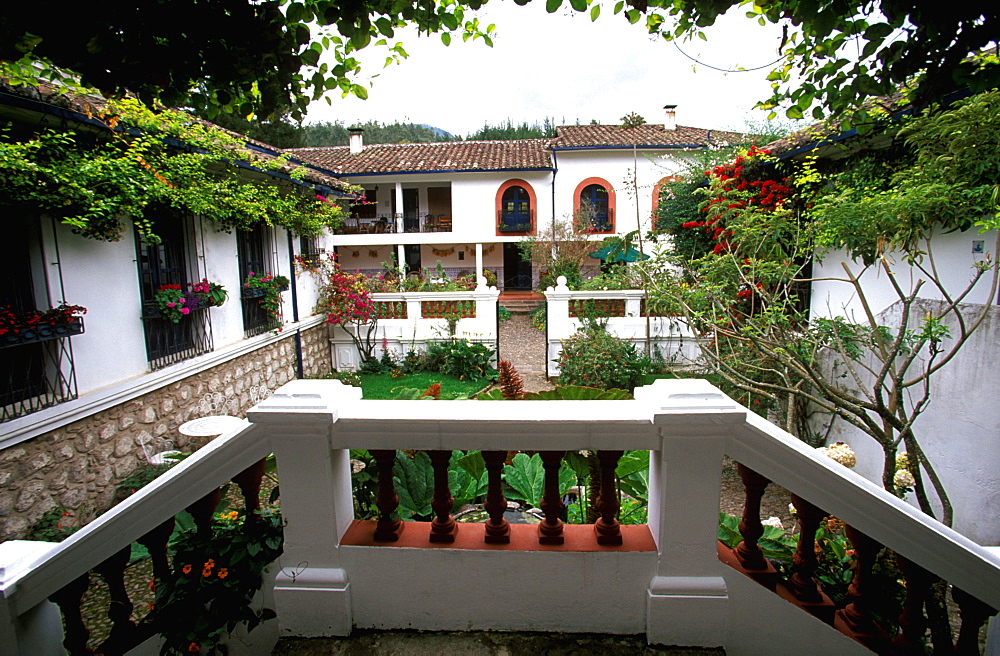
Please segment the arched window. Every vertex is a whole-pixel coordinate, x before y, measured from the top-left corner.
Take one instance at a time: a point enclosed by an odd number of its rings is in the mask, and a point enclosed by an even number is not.
[[[533,190],[529,184],[521,180],[511,180],[504,183],[497,192],[497,234],[525,234],[534,232],[534,222],[535,196]]]
[[[578,184],[574,201],[574,218],[577,232],[586,233],[605,233],[614,232],[614,220],[615,194],[613,189],[605,180],[597,178],[590,178]]]

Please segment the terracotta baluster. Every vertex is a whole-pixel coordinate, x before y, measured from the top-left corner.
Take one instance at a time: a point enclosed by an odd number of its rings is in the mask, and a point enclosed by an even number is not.
[[[48,598],[59,607],[63,616],[64,624],[64,638],[63,645],[70,656],[86,655],[92,653],[87,647],[89,632],[83,621],[81,610],[81,601],[89,586],[89,572],[75,579]]]
[[[448,476],[448,469],[452,453],[450,450],[427,451],[431,461],[434,474],[434,491],[431,505],[435,515],[431,523],[429,541],[437,543],[445,543],[454,542],[458,530],[458,526],[451,514],[454,499],[450,491]]]
[[[615,470],[624,451],[603,451],[597,451],[601,472],[601,492],[598,501],[598,511],[600,516],[594,524],[597,543],[601,545],[621,545],[623,541],[620,526],[617,517],[620,507],[620,497],[618,491]]]
[[[954,586],[952,586],[952,598],[960,608],[961,624],[958,637],[955,646],[955,653],[961,656],[968,655],[979,656],[979,633],[981,628],[990,617],[997,614],[998,610],[989,606],[975,597]]]
[[[246,519],[251,520],[256,519],[261,508],[260,497],[261,484],[266,468],[266,459],[262,459],[231,479],[240,487],[245,503]]]
[[[800,530],[799,541],[793,559],[796,571],[788,580],[789,587],[796,599],[806,602],[815,603],[820,602],[824,596],[814,578],[814,574],[818,566],[818,560],[815,551],[815,535],[821,521],[825,515],[824,511],[792,493],[791,500],[797,514]]]
[[[154,579],[164,581],[170,574],[167,552],[167,544],[174,529],[174,518],[172,517],[137,540],[141,544],[147,549],[151,557]]]
[[[748,570],[763,570],[768,568],[768,563],[758,545],[758,541],[763,534],[764,530],[760,518],[761,501],[766,488],[770,481],[766,478],[740,463],[737,463],[737,469],[744,486],[745,494],[744,508],[739,528],[740,533],[743,539],[735,548],[733,552],[741,566]]]
[[[879,590],[872,588],[872,570],[881,547],[879,543],[848,525],[845,530],[855,552],[854,577],[846,592],[850,603],[836,613],[838,625],[846,627],[857,640],[877,653],[884,653],[889,650],[891,643],[889,636],[875,623],[871,612],[872,602],[872,595],[878,594]]]
[[[217,488],[199,500],[187,507],[187,511],[191,514],[195,522],[197,528],[197,532],[201,535],[206,536],[211,534],[213,515],[221,499],[221,488]]]
[[[928,624],[924,611],[925,603],[931,592],[931,585],[937,578],[926,570],[900,555],[895,554],[896,562],[905,579],[906,597],[900,614],[899,621],[900,632],[893,643],[905,653],[918,653],[924,649],[924,638]]]
[[[559,471],[564,451],[540,451],[539,454],[542,460],[544,471],[544,485],[541,506],[545,518],[538,526],[539,544],[564,544],[563,523],[560,518],[564,506],[561,499],[559,488]]]
[[[510,540],[510,527],[504,516],[507,507],[507,503],[502,491],[502,472],[507,453],[506,451],[481,451],[488,474],[488,489],[484,506],[489,518],[485,524],[485,542],[491,544],[508,544]]]
[[[398,540],[403,528],[403,523],[398,517],[392,518],[399,504],[399,499],[395,491],[393,476],[393,470],[396,454],[396,450],[369,450],[375,460],[379,478],[376,505],[379,511],[374,537],[376,541],[394,542]]]
[[[104,580],[108,588],[110,601],[107,616],[112,622],[112,627],[109,635],[101,645],[100,652],[111,654],[123,654],[134,645],[134,635],[136,626],[130,619],[134,607],[129,597],[124,578],[124,573],[131,557],[131,546],[127,546],[94,568],[94,569]]]

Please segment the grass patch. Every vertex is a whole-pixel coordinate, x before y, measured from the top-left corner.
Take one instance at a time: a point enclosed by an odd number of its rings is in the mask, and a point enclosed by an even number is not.
[[[454,377],[436,372],[420,372],[413,374],[409,374],[394,378],[389,374],[363,374],[359,376],[362,382],[363,398],[368,399],[391,399],[395,397],[394,388],[414,388],[423,390],[435,383],[441,383],[442,394],[463,394],[471,396],[489,386],[489,381],[483,380],[476,381],[460,380]]]

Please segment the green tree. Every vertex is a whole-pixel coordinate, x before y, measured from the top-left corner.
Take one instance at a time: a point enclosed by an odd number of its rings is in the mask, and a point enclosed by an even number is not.
[[[952,360],[986,318],[989,304],[963,313],[961,305],[971,291],[984,281],[991,287],[986,298],[996,297],[998,241],[961,290],[947,287],[934,259],[932,234],[969,227],[977,220],[982,228],[997,228],[997,181],[1000,177],[1000,91],[976,95],[941,112],[927,112],[907,123],[899,133],[910,150],[891,167],[875,153],[865,152],[824,165],[808,162],[795,174],[795,196],[785,192],[786,182],[769,167],[759,151],[712,170],[699,225],[681,229],[709,230],[715,244],[710,252],[675,259],[683,268],[683,280],[658,279],[653,299],[680,305],[693,328],[701,335],[705,360],[735,388],[784,411],[784,428],[806,438],[799,420],[805,403],[855,427],[879,442],[884,454],[882,482],[889,491],[900,491],[895,475],[897,450],[905,450],[917,500],[923,512],[935,516],[932,493],[941,504],[940,520],[951,525],[953,510],[938,474],[924,452],[914,423],[931,401],[931,377]],[[861,321],[850,321],[842,316],[810,318],[798,297],[798,285],[808,282],[810,257],[843,248],[852,261],[842,263],[842,281],[862,304]],[[895,294],[895,319],[878,319],[861,278],[868,269],[880,270]],[[905,288],[897,269],[913,266],[916,282]],[[920,296],[927,286],[942,302],[925,304]]]
[[[465,140],[513,140],[526,139],[549,138],[556,136],[555,121],[547,116],[542,123],[537,122],[530,124],[526,122],[516,125],[509,119],[502,125],[492,126],[487,123],[477,131],[468,135]]]
[[[414,143],[447,142],[456,139],[450,133],[425,125],[395,122],[383,124],[376,120],[350,126],[364,129],[364,143],[369,144]],[[304,125],[304,146],[343,146],[349,144],[349,134],[347,126],[341,121],[329,122],[325,121]]]
[[[393,41],[397,29],[410,24],[427,33],[438,33],[447,45],[455,34],[491,45],[494,26],[482,26],[472,13],[487,0],[267,0],[258,2],[152,0],[140,4],[109,0],[98,13],[85,5],[65,6],[54,14],[40,11],[6,12],[0,22],[0,61],[12,62],[14,83],[28,83],[43,79],[73,79],[110,95],[130,91],[147,101],[157,99],[170,106],[191,106],[213,116],[222,111],[269,117],[285,107],[301,118],[309,102],[332,92],[367,97],[367,88],[354,82],[361,65],[353,54],[371,45],[387,48],[386,65],[408,56],[402,44]],[[770,73],[774,91],[761,105],[775,109],[785,105],[788,117],[801,117],[811,108],[817,118],[826,111],[839,116],[865,99],[893,92],[902,84],[918,107],[926,105],[953,88],[989,89],[1000,83],[1000,64],[995,56],[969,61],[969,54],[995,45],[1000,31],[1000,10],[995,3],[936,4],[913,0],[896,1],[788,0],[748,4],[745,0],[619,0],[612,11],[669,39],[693,38],[728,10],[743,6],[759,23],[782,25],[781,60]],[[597,0],[569,0],[571,8],[596,20],[604,10]],[[545,0],[549,13],[559,11],[563,0]],[[861,109],[858,123],[864,123],[868,110]],[[333,64],[319,61],[329,51]]]

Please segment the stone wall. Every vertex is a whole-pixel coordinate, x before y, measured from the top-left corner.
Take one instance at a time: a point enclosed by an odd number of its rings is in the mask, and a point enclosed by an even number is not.
[[[185,421],[214,413],[203,401],[207,395],[221,394],[225,398],[226,413],[241,416],[252,406],[251,387],[265,386],[272,391],[295,377],[296,358],[294,335],[286,338],[152,392],[0,451],[0,541],[22,538],[30,527],[47,511],[60,506],[71,512],[63,521],[63,525],[83,525],[113,505],[117,484],[147,464],[142,444],[148,442],[152,453],[172,448],[187,451],[195,450],[204,443],[182,435],[176,430]],[[303,369],[306,377],[326,374],[332,367],[327,326],[321,325],[302,332]]]

